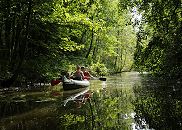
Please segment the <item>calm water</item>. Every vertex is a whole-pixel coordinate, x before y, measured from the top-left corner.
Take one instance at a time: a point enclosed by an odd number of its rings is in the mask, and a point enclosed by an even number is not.
[[[16,89],[16,91],[0,91],[0,130],[73,130],[128,130],[157,129],[155,130],[161,129],[178,130],[182,129],[182,94],[180,81],[175,81],[170,79],[166,80],[154,78],[147,74],[140,74],[136,72],[130,72],[126,73],[123,73],[116,76],[112,76],[108,77],[106,82],[94,80],[91,83],[90,87],[71,91],[63,91],[59,86],[55,87],[49,87],[40,91],[28,91]]]

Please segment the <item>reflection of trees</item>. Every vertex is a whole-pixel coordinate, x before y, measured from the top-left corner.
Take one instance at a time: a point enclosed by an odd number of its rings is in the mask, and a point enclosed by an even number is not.
[[[135,107],[136,117],[137,122],[141,125],[142,125],[143,119],[149,124],[149,126],[155,129],[181,129],[182,117],[182,99],[180,95],[182,94],[182,89],[180,88],[180,84],[176,84],[178,83],[170,80],[159,80],[150,78],[150,82],[146,83],[147,80],[143,83],[143,87],[139,86],[135,87],[134,91],[136,95],[136,99],[134,103]]]
[[[77,96],[80,91],[75,91],[59,93],[54,91],[50,93],[52,98],[51,99],[49,94],[45,95],[45,99],[42,95],[36,94],[36,98],[35,95],[23,96],[17,97],[12,99],[25,101],[25,105],[20,105],[17,107],[27,108],[19,117],[19,114],[12,118],[10,117],[6,125],[0,123],[0,130],[2,126],[8,129],[30,130],[34,129],[35,130],[41,129],[48,130],[52,129],[57,130],[73,130],[71,129],[78,130],[92,130],[90,129],[98,130],[102,129],[107,130],[114,129],[122,130],[131,129],[131,124],[133,119],[130,115],[132,111],[131,99],[132,95],[131,90],[132,88],[127,86],[127,87],[116,88],[114,82],[112,87],[106,87],[99,91],[90,92],[92,97],[88,98],[89,94],[87,93],[82,96]],[[70,98],[70,96],[79,101],[82,101],[82,106],[78,108],[75,101],[69,101],[64,107],[64,100]],[[34,99],[34,103],[33,101],[32,104],[28,104],[29,103],[28,99]],[[41,101],[43,106],[37,107],[36,104],[39,105]],[[81,99],[86,99],[87,97],[87,101]],[[16,110],[20,110],[15,108],[14,108]],[[50,97],[50,102],[48,102],[49,100]],[[26,101],[27,101],[27,105],[26,106]],[[16,107],[16,105],[12,107]]]
[[[124,98],[122,91],[120,91],[114,90],[116,91],[109,93],[111,92],[103,92],[106,94],[103,94],[99,95],[99,93],[95,93],[93,103],[94,112],[95,116],[95,124],[98,129],[112,129],[127,128],[129,127],[128,124],[127,120],[124,120],[123,118],[123,114],[120,113],[125,113],[127,112],[125,108],[128,106],[128,103],[124,102],[123,98]]]
[[[106,91],[94,92],[91,99],[84,103],[86,104],[81,106],[83,107],[81,108],[76,108],[75,104],[71,103],[66,106],[64,112],[62,111],[63,109],[61,108],[60,122],[60,128],[63,129],[82,129],[86,130],[95,129],[130,129],[131,125],[132,117],[128,116],[131,112],[130,96],[129,93],[127,94],[121,90],[121,91],[116,90],[112,91]]]

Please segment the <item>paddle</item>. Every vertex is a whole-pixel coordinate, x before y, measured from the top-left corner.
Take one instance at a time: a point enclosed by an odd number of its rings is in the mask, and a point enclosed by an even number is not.
[[[99,80],[104,81],[106,81],[106,78],[102,77],[100,77]]]
[[[106,81],[106,78],[102,77],[99,78],[95,77],[90,78],[94,80]]]

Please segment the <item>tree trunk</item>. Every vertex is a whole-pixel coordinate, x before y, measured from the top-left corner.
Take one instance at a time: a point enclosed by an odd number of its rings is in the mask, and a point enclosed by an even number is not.
[[[88,51],[85,57],[85,58],[89,58],[88,57],[92,49],[93,45],[94,34],[94,30],[92,28],[92,33],[90,46]]]
[[[24,41],[25,39],[25,43],[23,42],[22,41],[21,47],[19,53],[19,60],[16,61],[18,62],[17,66],[12,73],[14,74],[10,77],[10,78],[3,81],[2,81],[1,85],[4,87],[8,87],[12,86],[12,85],[16,80],[21,70],[21,67],[24,61],[26,56],[26,52],[28,43],[28,39],[29,31],[30,21],[32,6],[32,0],[29,0],[28,5],[28,13],[26,19],[27,17],[26,23],[26,27],[25,36]],[[18,53],[16,52],[15,52],[16,54]],[[21,41],[16,41],[19,42]],[[21,36],[21,33],[20,34]]]

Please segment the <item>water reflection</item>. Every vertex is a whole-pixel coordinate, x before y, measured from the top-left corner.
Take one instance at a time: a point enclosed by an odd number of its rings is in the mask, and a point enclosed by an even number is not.
[[[108,77],[106,82],[93,80],[89,88],[85,88],[68,91],[59,90],[53,91],[49,89],[43,92],[33,92],[11,93],[11,95],[0,95],[1,100],[0,105],[1,114],[0,125],[0,129],[7,130],[52,130],[50,129],[59,130],[73,130],[71,129],[80,130],[125,130],[148,129],[152,128],[157,129],[168,128],[175,129],[180,129],[182,113],[181,110],[182,106],[181,97],[181,90],[179,86],[174,84],[174,82],[166,82],[165,86],[162,81],[158,79],[153,79],[145,74],[145,76],[135,72],[128,73],[124,73],[119,75]]]
[[[89,86],[88,88],[82,89],[81,90],[79,89],[81,91],[76,92],[78,93],[73,94],[65,99],[64,102],[63,106],[65,106],[70,102],[76,103],[75,104],[77,108],[81,108],[82,105],[86,103],[87,100],[90,100],[91,96],[91,91],[89,90]],[[65,96],[68,91],[65,91],[63,95],[63,97],[65,97],[64,94]]]
[[[180,82],[173,79],[167,79],[155,78],[151,76],[147,75],[143,78],[141,86],[135,86],[134,90],[136,98],[134,102],[136,115],[135,118],[140,126],[140,127],[144,127],[142,122],[144,122],[148,123],[150,127],[156,129],[156,130],[160,129],[173,130],[178,130],[182,129],[182,93],[181,84]]]

